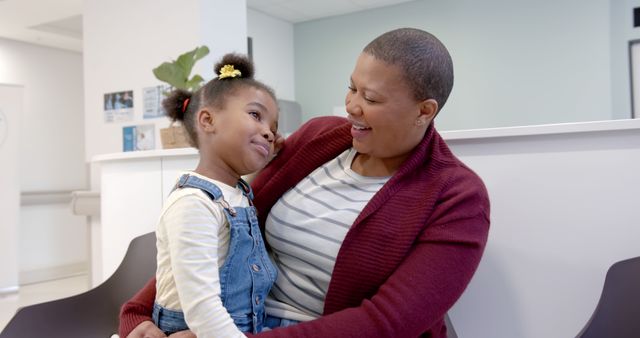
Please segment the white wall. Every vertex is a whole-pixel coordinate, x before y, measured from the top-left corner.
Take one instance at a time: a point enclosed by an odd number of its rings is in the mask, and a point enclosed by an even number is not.
[[[294,25],[296,56],[296,97],[309,117],[330,114],[334,106],[343,106],[349,78],[358,54],[368,42],[383,32],[400,27],[417,27],[431,32],[441,39],[453,55],[456,80],[452,94],[438,119],[440,130],[450,130],[608,119],[612,117],[611,85],[610,0],[559,0],[555,1],[509,0],[419,0],[402,4],[298,24]]]
[[[142,88],[161,84],[153,75],[151,70],[163,62],[174,59],[180,54],[203,44],[208,46],[212,52],[208,57],[198,62],[194,71],[208,80],[213,77],[213,64],[224,54],[230,52],[247,53],[246,35],[253,38],[253,54],[256,67],[256,78],[273,87],[279,98],[294,100],[294,86],[293,25],[289,23],[246,8],[244,1],[233,1],[233,8],[227,3],[221,4],[215,1],[196,0],[180,1],[173,0],[128,2],[124,0],[109,2],[86,0],[84,8],[85,103],[86,160],[95,155],[122,151],[122,127],[141,124],[156,124],[155,149],[161,149],[159,130],[169,124],[168,118],[142,119]],[[104,93],[134,90],[134,120],[129,122],[105,123],[102,103]],[[216,10],[224,6],[224,11]]]
[[[84,4],[84,40],[86,157],[88,161],[95,155],[122,151],[122,127],[143,124],[155,124],[155,144],[157,149],[161,148],[159,129],[168,125],[170,121],[166,117],[143,119],[142,88],[162,84],[153,75],[152,70],[163,62],[173,60],[179,55],[201,45],[207,45],[211,51],[209,56],[199,62],[193,70],[208,80],[213,76],[213,64],[224,54],[230,52],[247,53],[246,1],[229,2],[206,0],[143,0],[132,2],[124,0],[111,1],[87,0]],[[103,94],[127,90],[134,90],[134,121],[105,123],[103,108]]]
[[[24,105],[20,135],[20,188],[22,192],[68,191],[87,188],[88,183],[87,166],[84,160],[84,131],[82,67],[82,54],[4,39],[0,39],[0,82],[24,85]],[[60,267],[87,263],[86,221],[84,217],[72,215],[67,205],[40,205],[21,208],[19,235],[20,276],[42,269],[52,271]],[[10,240],[3,237],[0,241]]]
[[[487,130],[483,133],[461,132],[442,133],[453,152],[481,176],[487,187],[491,202],[491,226],[486,249],[478,270],[467,290],[449,313],[460,338],[504,338],[575,337],[588,321],[598,302],[607,270],[614,262],[640,256],[638,216],[638,189],[640,182],[640,120],[617,120],[591,123]],[[457,134],[473,136],[466,138],[456,138]]]
[[[19,86],[0,83],[0,162],[3,162],[0,166],[0,204],[2,208],[2,221],[0,225],[0,237],[2,241],[0,245],[0,254],[3,258],[3,267],[0,271],[0,294],[17,291],[18,285],[18,236],[20,208],[19,157],[19,135],[23,106],[23,88]]]
[[[293,39],[294,33],[293,24],[275,18],[254,10],[247,9],[247,25],[248,36],[252,38],[253,48],[253,58],[256,69],[256,79],[262,81],[274,89],[278,98],[288,100],[295,100],[294,71],[294,46]]]
[[[110,1],[86,0],[84,4],[83,25],[84,80],[85,105],[84,103],[85,123],[86,160],[90,161],[93,155],[122,151],[122,126],[143,123],[141,109],[143,102],[141,96],[142,88],[161,84],[152,73],[152,69],[164,62],[174,59],[180,54],[193,49],[202,44],[197,33],[199,20],[195,19],[198,8],[198,1],[192,0],[182,1],[179,5],[174,1]],[[136,122],[105,123],[103,112],[103,95],[107,93],[134,90],[134,110],[136,114]],[[164,126],[168,125],[168,119],[163,118],[148,121]],[[159,143],[159,132],[155,141]]]
[[[26,191],[55,190],[68,190],[86,187],[87,181],[86,165],[83,158],[84,146],[83,138],[84,132],[82,62],[82,54],[75,52],[44,47],[0,38],[0,82],[20,84],[25,87],[24,110],[23,121],[25,128],[21,134],[21,190]]]

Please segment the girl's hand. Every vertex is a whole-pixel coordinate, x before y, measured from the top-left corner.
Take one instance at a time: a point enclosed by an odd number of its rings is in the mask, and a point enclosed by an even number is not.
[[[195,334],[192,331],[188,330],[184,330],[186,331],[181,331],[174,333],[169,336],[169,338],[197,338]]]

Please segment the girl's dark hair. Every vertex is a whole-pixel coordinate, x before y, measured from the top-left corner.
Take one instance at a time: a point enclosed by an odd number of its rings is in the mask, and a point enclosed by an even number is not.
[[[218,77],[211,80],[202,87],[193,93],[182,89],[175,89],[164,99],[162,104],[169,118],[173,121],[181,121],[183,124],[189,136],[191,143],[194,147],[198,148],[195,117],[197,112],[203,107],[211,107],[219,110],[224,109],[227,98],[232,95],[240,88],[251,87],[265,91],[276,101],[275,93],[270,87],[261,82],[254,79],[254,65],[245,55],[229,53],[223,56],[221,60],[214,66],[214,71]],[[221,71],[225,68],[224,72]]]
[[[412,28],[401,28],[384,33],[369,43],[363,51],[386,63],[399,66],[403,72],[406,80],[413,92],[414,98],[418,100],[433,99],[438,103],[438,111],[443,107],[452,89],[454,80],[452,59],[446,47],[433,35],[425,31]]]

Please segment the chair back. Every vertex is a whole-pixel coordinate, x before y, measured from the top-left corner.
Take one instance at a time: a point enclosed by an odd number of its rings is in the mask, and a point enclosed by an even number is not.
[[[615,263],[608,270],[599,302],[589,321],[577,337],[582,338],[599,338],[603,337],[612,338],[635,338],[640,337],[640,256]]]
[[[103,283],[87,292],[66,298],[28,306],[19,309],[11,320],[0,334],[0,338],[25,337],[81,337],[85,338],[98,337],[102,338],[109,337],[118,331],[118,316],[121,305],[143,287],[155,273],[156,267],[156,256],[155,233],[151,232],[133,239],[123,260],[112,276]]]
[[[458,336],[456,332],[448,314],[446,314],[445,317],[445,323],[447,330],[447,338],[458,338]]]

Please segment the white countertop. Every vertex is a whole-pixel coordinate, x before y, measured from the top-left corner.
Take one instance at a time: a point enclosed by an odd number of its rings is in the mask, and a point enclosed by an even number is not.
[[[492,128],[448,131],[440,131],[445,140],[461,140],[480,139],[504,137],[513,137],[543,135],[610,131],[638,129],[640,133],[640,119],[623,119],[619,120],[612,120],[566,123],[524,126]],[[97,155],[92,158],[92,162],[102,162],[135,159],[166,157],[193,156],[198,154],[198,150],[194,148],[177,148],[175,149],[161,149],[145,151],[120,152],[116,153]]]
[[[640,119],[622,119],[618,120],[611,120],[567,123],[536,125],[509,127],[478,129],[446,131],[439,132],[445,140],[451,140],[474,139],[504,137],[529,136],[542,135],[593,132],[640,129]]]
[[[92,162],[102,162],[122,160],[150,158],[167,157],[192,156],[198,155],[198,150],[194,148],[191,147],[187,148],[163,149],[140,151],[120,152],[107,154],[97,155],[92,158]]]

